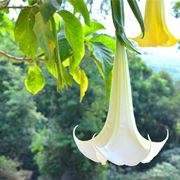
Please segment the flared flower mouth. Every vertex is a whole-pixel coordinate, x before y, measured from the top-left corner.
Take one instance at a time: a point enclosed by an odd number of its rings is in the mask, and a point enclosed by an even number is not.
[[[113,73],[112,82],[110,101],[109,105],[109,109],[106,121],[104,126],[100,133],[96,137],[95,135],[89,140],[84,141],[80,140],[76,137],[75,132],[77,126],[74,128],[73,135],[74,140],[80,152],[93,161],[98,162],[104,164],[109,161],[117,165],[122,165],[135,166],[141,162],[146,163],[152,160],[159,152],[164,145],[167,140],[169,135],[168,131],[165,139],[161,142],[152,142],[148,135],[148,140],[141,136],[137,128],[134,116],[133,109],[131,88],[130,81],[128,64],[125,46],[117,40],[117,42]]]
[[[144,37],[140,36],[133,38],[138,44],[139,46],[144,47],[151,47],[162,46],[166,47],[175,45],[176,44],[178,40],[172,35],[167,26],[166,20],[165,17],[165,7],[164,0],[146,0],[145,13],[144,19],[145,27],[145,33]]]

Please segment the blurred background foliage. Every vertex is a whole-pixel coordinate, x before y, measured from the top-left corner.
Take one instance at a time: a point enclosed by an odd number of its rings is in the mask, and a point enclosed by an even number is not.
[[[101,78],[97,68],[92,62],[88,52],[86,52],[86,60],[81,63],[89,78],[89,88],[82,103],[79,102],[79,88],[76,83],[70,88],[64,89],[59,93],[56,89],[56,82],[48,73],[46,69],[43,69],[43,74],[48,80],[44,89],[37,96],[31,96],[24,87],[23,82],[25,78],[27,68],[25,64],[15,64],[0,56],[0,180],[19,180],[23,178],[35,180],[104,180],[118,180],[122,179],[129,180],[180,180],[180,113],[179,109],[180,105],[180,81],[174,82],[169,74],[163,71],[156,73],[145,64],[145,62],[132,52],[128,52],[130,70],[133,95],[134,111],[139,131],[145,138],[149,133],[152,140],[159,141],[165,137],[167,128],[170,132],[170,137],[162,152],[148,164],[141,164],[135,167],[128,167],[124,166],[120,167],[115,166],[109,163],[104,167],[91,161],[84,157],[78,150],[73,141],[72,135],[72,131],[75,125],[79,124],[79,132],[78,136],[82,139],[89,139],[94,133],[98,133],[102,127],[106,117],[108,104],[105,97],[105,85]],[[11,40],[8,35],[1,37],[0,49],[7,49],[13,54],[19,54],[15,44]],[[178,15],[177,4],[174,11]],[[89,0],[88,3],[94,3]]]

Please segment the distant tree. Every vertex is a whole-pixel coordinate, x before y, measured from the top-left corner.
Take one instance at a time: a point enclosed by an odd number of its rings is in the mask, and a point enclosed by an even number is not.
[[[175,143],[176,130],[176,126],[178,115],[178,111],[177,109],[178,105],[174,101],[173,97],[176,95],[174,90],[175,86],[171,78],[168,74],[164,72],[156,73],[151,70],[141,59],[136,57],[132,54],[130,54],[130,68],[131,80],[133,92],[133,99],[135,115],[139,129],[146,138],[148,133],[153,140],[158,141],[162,140],[166,135],[166,129],[169,129],[170,133],[170,139],[168,142],[169,145]]]
[[[24,76],[22,70],[18,67],[7,61],[0,60],[0,154],[22,162],[23,167],[31,169],[33,168],[32,154],[29,147],[31,143],[32,137],[31,135],[33,131],[35,126],[37,126],[40,121],[45,120],[41,113],[37,112],[36,106],[31,95],[24,89],[23,84]]]

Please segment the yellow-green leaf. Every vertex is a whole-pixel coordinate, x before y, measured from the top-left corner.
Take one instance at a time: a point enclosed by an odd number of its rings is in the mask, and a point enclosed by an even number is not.
[[[84,70],[80,69],[81,68],[76,68],[75,71],[74,69],[72,73],[71,71],[71,76],[72,74],[73,78],[76,82],[77,83],[80,85],[80,102],[81,102],[88,88],[88,78]]]
[[[50,28],[50,24],[49,22],[45,23],[43,18],[41,14],[42,13],[37,13],[35,17],[34,31],[38,41],[39,45],[44,51],[47,58],[51,60],[52,59],[54,58],[54,50],[56,46],[56,44],[54,36]]]
[[[21,11],[15,25],[14,33],[16,42],[19,44],[20,48],[24,54],[32,58],[35,58],[37,52],[38,46],[38,45],[35,33],[34,33],[33,29],[35,22],[35,18],[36,8],[28,8],[21,10]]]
[[[36,64],[35,66],[29,67],[28,72],[28,74],[25,80],[25,86],[28,91],[34,95],[38,93],[38,92],[42,90],[45,85],[45,79],[42,74],[40,69]]]
[[[84,35],[87,36],[91,35],[99,30],[102,30],[106,28],[100,23],[95,21],[92,21],[89,26],[85,25],[83,28]]]

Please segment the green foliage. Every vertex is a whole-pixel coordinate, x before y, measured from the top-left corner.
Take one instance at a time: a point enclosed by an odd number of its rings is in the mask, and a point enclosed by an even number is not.
[[[71,56],[73,52],[71,47],[66,38],[65,37],[64,31],[62,29],[58,35],[58,40],[60,55],[61,60],[63,61],[67,59]]]
[[[45,53],[46,57],[49,59],[53,59],[54,57],[54,49],[56,45],[55,44],[55,38],[51,30],[50,23],[50,22],[45,23],[43,19],[43,16],[39,13],[38,12],[35,16],[35,23],[33,28],[37,39],[40,47],[42,48]]]
[[[26,79],[25,80],[25,86],[28,91],[34,95],[38,93],[38,92],[42,90],[45,84],[45,80],[41,72],[40,68],[36,65],[35,66],[29,67],[28,71],[28,75]]]
[[[61,9],[62,1],[50,1],[44,0],[42,1],[27,1],[32,6],[21,10],[16,22],[15,23],[14,33],[16,42],[25,56],[32,58],[32,62],[39,65],[39,69],[45,66],[48,70],[57,80],[57,89],[60,90],[67,86],[71,86],[73,80],[80,85],[80,100],[84,96],[88,86],[88,79],[84,71],[81,67],[86,53],[91,53],[92,56],[105,82],[106,88],[106,95],[108,99],[110,91],[112,65],[111,61],[113,56],[111,50],[115,52],[115,43],[114,39],[106,35],[98,35],[93,38],[93,34],[100,30],[105,29],[103,25],[98,22],[90,21],[88,10],[84,1],[80,0],[77,2],[73,0],[68,1],[72,6],[75,13]],[[26,83],[25,85],[29,91],[34,94],[39,92],[45,86],[41,84],[38,85],[38,81],[35,82],[33,93],[31,88]],[[85,26],[76,15],[78,11],[83,17],[85,21]],[[29,84],[34,84],[30,80],[35,79],[29,73]],[[80,73],[84,80],[76,80],[80,79]]]
[[[99,34],[101,35],[96,35],[91,38],[90,41],[93,42],[99,42],[103,44],[109,48],[113,53],[115,53],[116,45],[115,40],[111,37],[107,35],[103,34]]]
[[[105,81],[106,89],[106,95],[107,99],[109,98],[110,94],[111,81],[112,73],[112,67],[113,67],[112,63],[112,59],[113,55],[111,51],[105,46],[102,43],[98,42],[92,42],[93,50],[93,56],[92,54],[93,59],[97,65],[99,70]]]
[[[60,14],[64,21],[65,35],[68,41],[72,48],[73,52],[72,68],[74,68],[78,66],[84,55],[85,54],[84,41],[83,29],[81,24],[78,18],[77,18],[71,13],[67,11],[63,10],[58,14]]]
[[[7,158],[4,156],[0,156],[0,170],[7,171],[16,172],[16,167],[20,164],[17,162]]]
[[[88,79],[86,74],[84,70],[78,69],[75,70],[74,69],[71,73],[74,79],[80,86],[80,102],[81,102],[88,88]]]
[[[24,53],[28,56],[32,58],[35,58],[36,56],[38,45],[35,33],[34,33],[33,29],[35,22],[35,14],[37,10],[36,8],[26,8],[28,9],[23,9],[20,13],[15,25],[14,33],[15,35],[15,39],[23,53]]]
[[[115,29],[116,29],[116,36],[118,40],[118,41],[123,42],[121,43],[129,49],[133,51],[137,52],[130,40],[127,38],[124,30],[124,4],[123,0],[111,0],[112,17]]]
[[[57,77],[57,88],[62,89],[66,86],[72,86],[72,79],[71,75],[75,73],[67,71],[69,70],[61,63],[68,58],[70,61],[69,66],[73,71],[79,73],[74,69],[81,69],[80,64],[85,54],[85,47],[84,40],[83,25],[77,17],[69,11],[61,9],[62,0],[58,0],[52,1],[44,0],[40,1],[34,0],[28,0],[29,5],[28,8],[21,8],[19,15],[15,23],[14,33],[15,37],[15,41],[20,48],[24,55],[32,59],[33,62],[41,64],[39,67],[45,66],[56,79]],[[90,25],[90,19],[87,7],[83,0],[78,0],[78,2],[73,0],[69,0],[69,2],[72,6],[75,12],[79,12],[83,17],[87,25]],[[3,10],[0,15],[0,34],[4,35],[5,33],[10,32],[11,35],[13,31],[12,24],[13,26],[13,22],[6,17]],[[59,34],[60,28],[63,33],[63,39],[59,38]],[[36,88],[43,85],[37,85],[33,87]],[[35,89],[33,91],[37,92],[41,89]],[[80,84],[80,89],[82,89],[82,83],[78,83]],[[87,83],[83,86],[87,87]],[[62,22],[62,27],[59,26]],[[81,99],[83,93],[81,92]],[[34,82],[28,82],[31,84]]]
[[[25,167],[33,168],[32,158],[32,154],[29,148],[31,142],[32,136],[32,132],[35,126],[36,125],[41,124],[39,123],[45,119],[41,114],[37,112],[35,104],[32,98],[28,92],[23,88],[23,82],[24,78],[22,75],[22,70],[18,67],[17,67],[6,61],[1,60],[0,65],[0,73],[1,77],[0,90],[0,100],[1,98],[0,107],[0,147],[1,145],[0,151],[0,155],[4,155],[9,157],[13,159],[17,159],[21,162],[22,161]]]
[[[176,124],[178,117],[177,111],[178,105],[172,98],[173,93],[177,99],[177,97],[174,93],[174,86],[172,80],[167,73],[161,73],[159,74],[152,72],[152,70],[145,65],[145,63],[138,58],[134,58],[134,54],[129,54],[130,64],[130,69],[131,81],[133,92],[133,98],[134,110],[138,128],[146,138],[148,133],[152,139],[156,141],[161,141],[166,135],[166,129],[168,129],[174,133],[170,133],[170,140],[167,142],[172,143],[176,141],[175,135],[177,136],[175,128],[176,128],[175,124]]]
[[[0,12],[0,38],[2,35],[2,37],[6,35],[6,33],[8,33],[12,36],[10,37],[13,37],[14,32],[13,34],[14,25],[12,21],[4,14],[1,14]]]
[[[90,19],[88,10],[84,1],[85,0],[67,0],[73,5],[75,12],[80,12],[82,15],[84,19],[86,24],[89,25],[90,25]]]
[[[43,18],[45,22],[45,23],[49,21],[51,19],[53,15],[56,11],[57,10],[60,8],[62,1],[63,0],[56,0],[56,2],[47,0],[42,0],[42,3],[40,5],[40,11]]]
[[[105,27],[101,24],[95,21],[92,21],[89,26],[87,25],[86,24],[83,28],[83,31],[85,36],[92,35],[92,34],[97,32],[97,31],[105,29]]]

